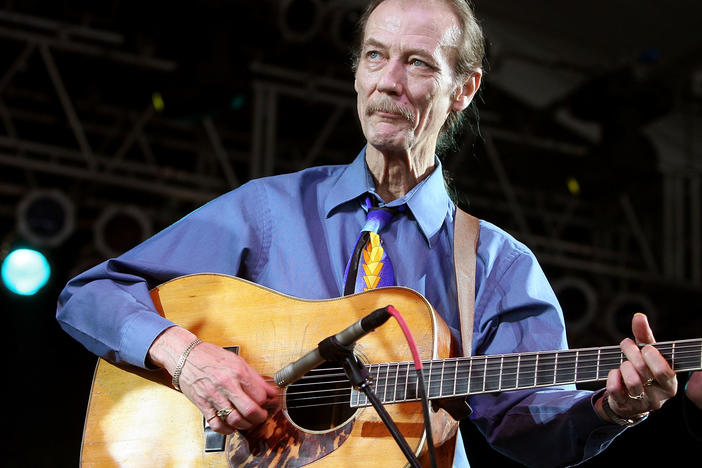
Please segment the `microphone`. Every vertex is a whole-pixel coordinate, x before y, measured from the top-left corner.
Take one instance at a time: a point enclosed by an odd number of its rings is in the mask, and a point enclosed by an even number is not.
[[[386,307],[374,311],[337,334],[329,337],[319,343],[317,347],[295,361],[290,363],[280,370],[274,376],[274,380],[277,385],[282,388],[296,381],[309,371],[316,367],[327,359],[320,350],[328,340],[336,340],[341,346],[349,346],[387,321],[391,316]]]

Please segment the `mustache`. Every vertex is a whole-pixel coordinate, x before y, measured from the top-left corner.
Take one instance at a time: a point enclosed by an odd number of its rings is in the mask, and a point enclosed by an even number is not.
[[[412,111],[398,104],[391,99],[386,97],[380,97],[376,101],[368,103],[365,114],[369,116],[376,112],[380,112],[397,114],[409,122],[413,124],[415,123],[415,116]]]

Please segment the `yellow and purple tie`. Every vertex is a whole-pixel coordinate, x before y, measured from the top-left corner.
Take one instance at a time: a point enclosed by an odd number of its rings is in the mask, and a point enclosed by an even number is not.
[[[392,263],[387,255],[380,237],[380,233],[387,225],[393,217],[397,209],[382,207],[372,207],[370,199],[366,199],[367,219],[358,238],[352,255],[346,267],[344,278],[344,295],[347,295],[379,287],[395,285],[395,281]]]

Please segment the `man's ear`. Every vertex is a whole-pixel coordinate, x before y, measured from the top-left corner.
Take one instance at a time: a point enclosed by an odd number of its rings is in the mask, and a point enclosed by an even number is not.
[[[457,89],[453,103],[452,101],[451,110],[460,112],[469,106],[477,91],[480,85],[482,76],[482,70],[478,69],[471,74],[464,82],[462,86]]]

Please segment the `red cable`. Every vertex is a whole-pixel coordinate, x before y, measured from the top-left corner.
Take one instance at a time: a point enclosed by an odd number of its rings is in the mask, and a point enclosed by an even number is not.
[[[387,305],[386,309],[397,321],[405,335],[409,347],[412,354],[420,385],[420,393],[424,417],[425,431],[427,439],[428,449],[432,468],[437,468],[437,458],[433,441],[428,402],[423,382],[424,382],[422,369],[423,367],[415,341],[407,324],[400,312],[391,305]]]
[[[415,341],[407,324],[400,312],[391,305],[387,305],[387,310],[398,322],[405,336],[411,351],[416,369],[422,371],[423,367]]]

